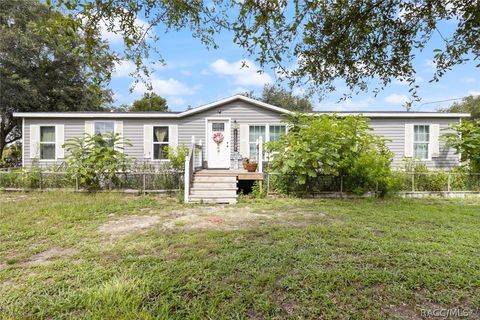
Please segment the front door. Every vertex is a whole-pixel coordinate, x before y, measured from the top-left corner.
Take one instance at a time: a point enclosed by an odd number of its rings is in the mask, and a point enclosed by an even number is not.
[[[207,135],[206,139],[207,143],[207,158],[208,168],[230,168],[230,120],[216,120],[208,119],[207,122]]]

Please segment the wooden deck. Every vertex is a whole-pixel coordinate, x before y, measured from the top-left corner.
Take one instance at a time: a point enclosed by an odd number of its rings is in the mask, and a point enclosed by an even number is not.
[[[263,181],[263,173],[253,172],[249,172],[243,169],[236,170],[216,169],[201,169],[194,174],[200,176],[205,176],[228,177],[235,177],[239,180],[250,180]]]

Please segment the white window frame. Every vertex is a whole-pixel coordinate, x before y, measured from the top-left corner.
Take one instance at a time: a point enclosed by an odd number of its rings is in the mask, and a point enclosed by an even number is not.
[[[166,162],[171,161],[167,158],[161,159],[155,159],[155,146],[156,144],[161,145],[165,145],[169,146],[170,144],[171,137],[170,136],[170,126],[168,125],[152,125],[152,138],[151,136],[152,142],[152,147],[151,151],[152,153],[151,160],[153,161],[162,162]],[[166,142],[156,142],[154,141],[155,129],[157,127],[166,128],[167,130],[168,141]]]
[[[93,123],[93,135],[94,135],[98,134],[96,132],[96,127],[97,123],[112,123],[113,125],[113,134],[117,133],[115,131],[115,120],[95,120]]]
[[[430,149],[431,150],[430,146],[431,142],[431,136],[430,138],[431,132],[431,124],[429,123],[417,123],[413,125],[412,148],[412,159],[419,161],[432,161]],[[420,126],[428,127],[428,140],[425,142],[417,142],[415,138],[415,127],[419,127]],[[426,142],[427,146],[427,158],[416,158],[415,155],[415,145],[416,143],[425,144]]]
[[[56,148],[57,150],[56,132],[57,130],[56,125],[44,124],[46,125],[39,125],[38,134],[38,157],[39,161],[46,162],[53,162],[57,160],[57,155]],[[44,127],[53,127],[54,129],[54,142],[42,142],[41,140],[41,136],[42,128],[46,128]],[[54,148],[54,155],[53,159],[42,159],[41,156],[42,152],[41,151],[41,147],[43,143],[43,145],[48,144],[53,144]]]
[[[285,128],[285,133],[289,132],[288,131],[288,126],[284,123],[261,123],[257,124],[249,124],[248,127],[248,133],[250,133],[250,127],[257,126],[264,126],[265,128],[265,135],[263,138],[263,142],[269,142],[270,140],[270,126],[284,126]],[[248,158],[250,158],[251,157],[250,152],[250,144],[252,143],[256,143],[256,141],[252,142],[250,140],[250,136],[249,134],[248,141]],[[268,156],[266,152],[264,152],[264,160],[268,160]]]

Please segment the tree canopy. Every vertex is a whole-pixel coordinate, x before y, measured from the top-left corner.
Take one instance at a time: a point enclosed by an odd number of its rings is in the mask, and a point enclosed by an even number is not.
[[[443,43],[431,53],[436,67],[432,80],[437,80],[453,67],[470,59],[480,60],[479,18],[480,12],[477,1],[451,0],[357,0],[331,1],[282,0],[260,1],[253,0],[237,1],[215,0],[209,2],[199,1],[162,1],[140,0],[103,2],[94,0],[50,0],[46,2],[62,8],[87,23],[77,23],[88,39],[101,23],[106,23],[109,31],[116,31],[122,35],[126,46],[125,56],[137,63],[137,71],[141,70],[143,58],[149,57],[149,52],[157,48],[147,37],[151,28],[157,25],[168,32],[187,29],[206,46],[216,48],[215,35],[224,30],[233,31],[234,42],[244,49],[245,53],[255,57],[263,68],[270,66],[292,86],[304,84],[321,96],[336,89],[335,80],[342,79],[349,90],[348,96],[361,91],[372,90],[376,93],[393,80],[398,79],[408,82],[411,86],[412,98],[416,98],[416,71],[413,63],[417,50],[422,50],[433,36],[440,36]],[[449,22],[454,32],[441,33],[441,23]],[[148,26],[137,24],[136,19],[140,16],[148,20]]]
[[[141,99],[134,101],[129,111],[136,112],[155,111],[160,112],[164,112],[168,111],[167,100],[162,97],[154,93],[145,92]]]
[[[463,98],[461,102],[456,102],[449,107],[448,108],[440,109],[440,111],[447,112],[460,112],[471,113],[471,118],[474,119],[480,119],[480,96],[469,96],[464,98]]]
[[[249,92],[245,93],[246,96],[289,110],[299,112],[306,112],[314,110],[312,104],[307,95],[295,95],[291,90],[289,91],[281,87],[268,84],[264,86],[261,96],[256,96],[253,92]]]
[[[19,120],[12,117],[12,112],[97,110],[102,109],[104,104],[111,100],[111,92],[104,87],[108,80],[116,57],[109,49],[108,45],[100,40],[98,34],[92,34],[90,38],[84,39],[83,35],[71,28],[57,28],[60,21],[64,26],[74,23],[71,19],[34,0],[25,0],[21,1],[0,1],[0,155],[8,143],[18,140],[21,136]],[[88,57],[81,52],[88,46]],[[49,32],[55,33],[56,37],[49,37]]]

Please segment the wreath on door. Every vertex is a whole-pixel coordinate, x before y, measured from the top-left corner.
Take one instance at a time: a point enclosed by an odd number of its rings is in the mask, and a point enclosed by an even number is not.
[[[213,138],[212,138],[214,142],[218,144],[218,145],[223,142],[224,138],[223,134],[221,132],[217,132],[213,134]]]

